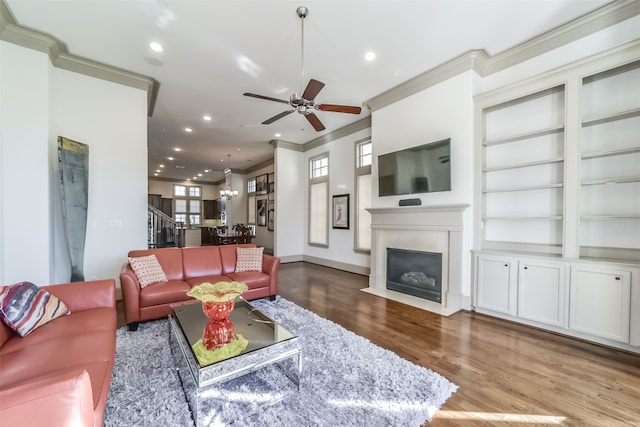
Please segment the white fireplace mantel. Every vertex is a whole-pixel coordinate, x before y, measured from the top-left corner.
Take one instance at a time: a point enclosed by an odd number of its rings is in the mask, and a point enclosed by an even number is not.
[[[462,307],[462,283],[463,213],[469,205],[465,204],[450,205],[418,206],[374,208],[367,209],[371,214],[372,243],[371,248],[371,271],[369,281],[369,287],[361,290],[366,292],[447,316],[459,311]],[[388,247],[443,253],[442,280],[442,304],[421,298],[386,289],[386,251]]]

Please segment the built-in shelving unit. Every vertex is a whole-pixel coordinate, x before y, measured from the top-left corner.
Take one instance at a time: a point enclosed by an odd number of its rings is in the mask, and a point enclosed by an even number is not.
[[[546,75],[476,97],[477,145],[477,175],[476,200],[479,206],[476,222],[478,232],[475,241],[473,306],[477,311],[569,335],[640,353],[640,62],[637,43]]]
[[[564,181],[564,146],[565,130],[564,115],[565,93],[564,84],[490,107],[483,111],[484,134],[482,144],[483,150],[483,211],[482,218],[483,240],[487,246],[494,249],[513,250],[523,250],[557,254],[561,252],[563,210],[562,205]]]
[[[581,174],[579,240],[581,258],[620,258],[632,261],[640,260],[640,60],[584,77],[581,83],[581,111],[582,115],[580,144],[581,148],[580,163]]]

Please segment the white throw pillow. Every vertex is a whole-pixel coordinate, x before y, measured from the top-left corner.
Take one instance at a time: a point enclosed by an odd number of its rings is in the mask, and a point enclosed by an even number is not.
[[[151,284],[161,282],[166,282],[167,278],[159,262],[154,254],[141,257],[129,257],[128,259],[132,269],[136,275],[140,284],[141,288],[143,288]]]
[[[237,252],[236,254],[237,258],[235,272],[258,271],[258,272],[262,271],[263,247],[257,248],[236,248]]]

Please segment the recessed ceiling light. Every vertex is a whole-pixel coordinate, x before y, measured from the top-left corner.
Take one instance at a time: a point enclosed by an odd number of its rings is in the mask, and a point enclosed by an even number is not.
[[[211,170],[209,169],[205,169],[204,172],[207,173],[211,172]]]
[[[192,128],[188,127],[185,127],[184,130],[185,132],[190,133],[193,131]]]
[[[154,176],[158,176],[158,173],[154,173]]]
[[[159,173],[162,171],[159,169],[157,169],[156,172]]]
[[[202,177],[202,173],[198,173],[198,177]]]
[[[193,180],[197,180],[198,179],[195,175],[193,178]]]
[[[166,166],[164,164],[160,164],[159,166],[160,168],[164,168]]]
[[[279,133],[277,133],[274,135],[276,138],[281,137],[281,134]]]
[[[174,150],[174,151],[179,152],[183,150],[179,147],[175,147]]]
[[[365,54],[364,59],[367,61],[373,61],[376,57],[376,56],[375,52],[371,51],[370,51]]]
[[[161,44],[156,42],[151,42],[149,45],[150,48],[156,52],[162,52],[163,50],[163,48]]]
[[[203,118],[203,120],[207,121],[211,121],[212,120],[211,116],[207,115],[204,115]]]
[[[167,157],[166,159],[170,161],[173,161],[175,159],[172,157]]]

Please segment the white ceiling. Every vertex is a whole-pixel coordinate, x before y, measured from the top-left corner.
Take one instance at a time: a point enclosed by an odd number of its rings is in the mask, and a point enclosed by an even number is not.
[[[50,34],[65,43],[72,54],[152,77],[160,83],[155,109],[149,120],[149,176],[164,163],[160,177],[184,180],[203,174],[198,180],[210,182],[222,179],[222,169],[244,170],[273,157],[273,149],[269,142],[279,132],[281,140],[302,144],[365,117],[370,112],[365,108],[360,115],[325,112],[316,113],[327,129],[317,133],[300,114],[291,114],[270,125],[261,122],[287,109],[285,104],[241,96],[245,91],[282,99],[301,91],[300,60],[301,25],[295,9],[301,5],[308,6],[309,14],[305,21],[304,86],[311,77],[327,84],[315,100],[319,103],[356,105],[471,49],[483,49],[493,55],[584,14],[608,2],[604,0],[505,0],[348,1],[306,0],[289,1],[91,0],[73,1],[51,0],[5,0],[18,24]],[[157,54],[148,47],[153,40],[162,43],[164,51]],[[377,52],[375,61],[367,62],[362,58],[369,49]],[[202,121],[203,114],[211,114],[211,122]],[[185,126],[194,129],[190,135],[184,132]],[[172,149],[176,147],[183,148],[178,154]],[[219,172],[204,173],[205,168]]]

